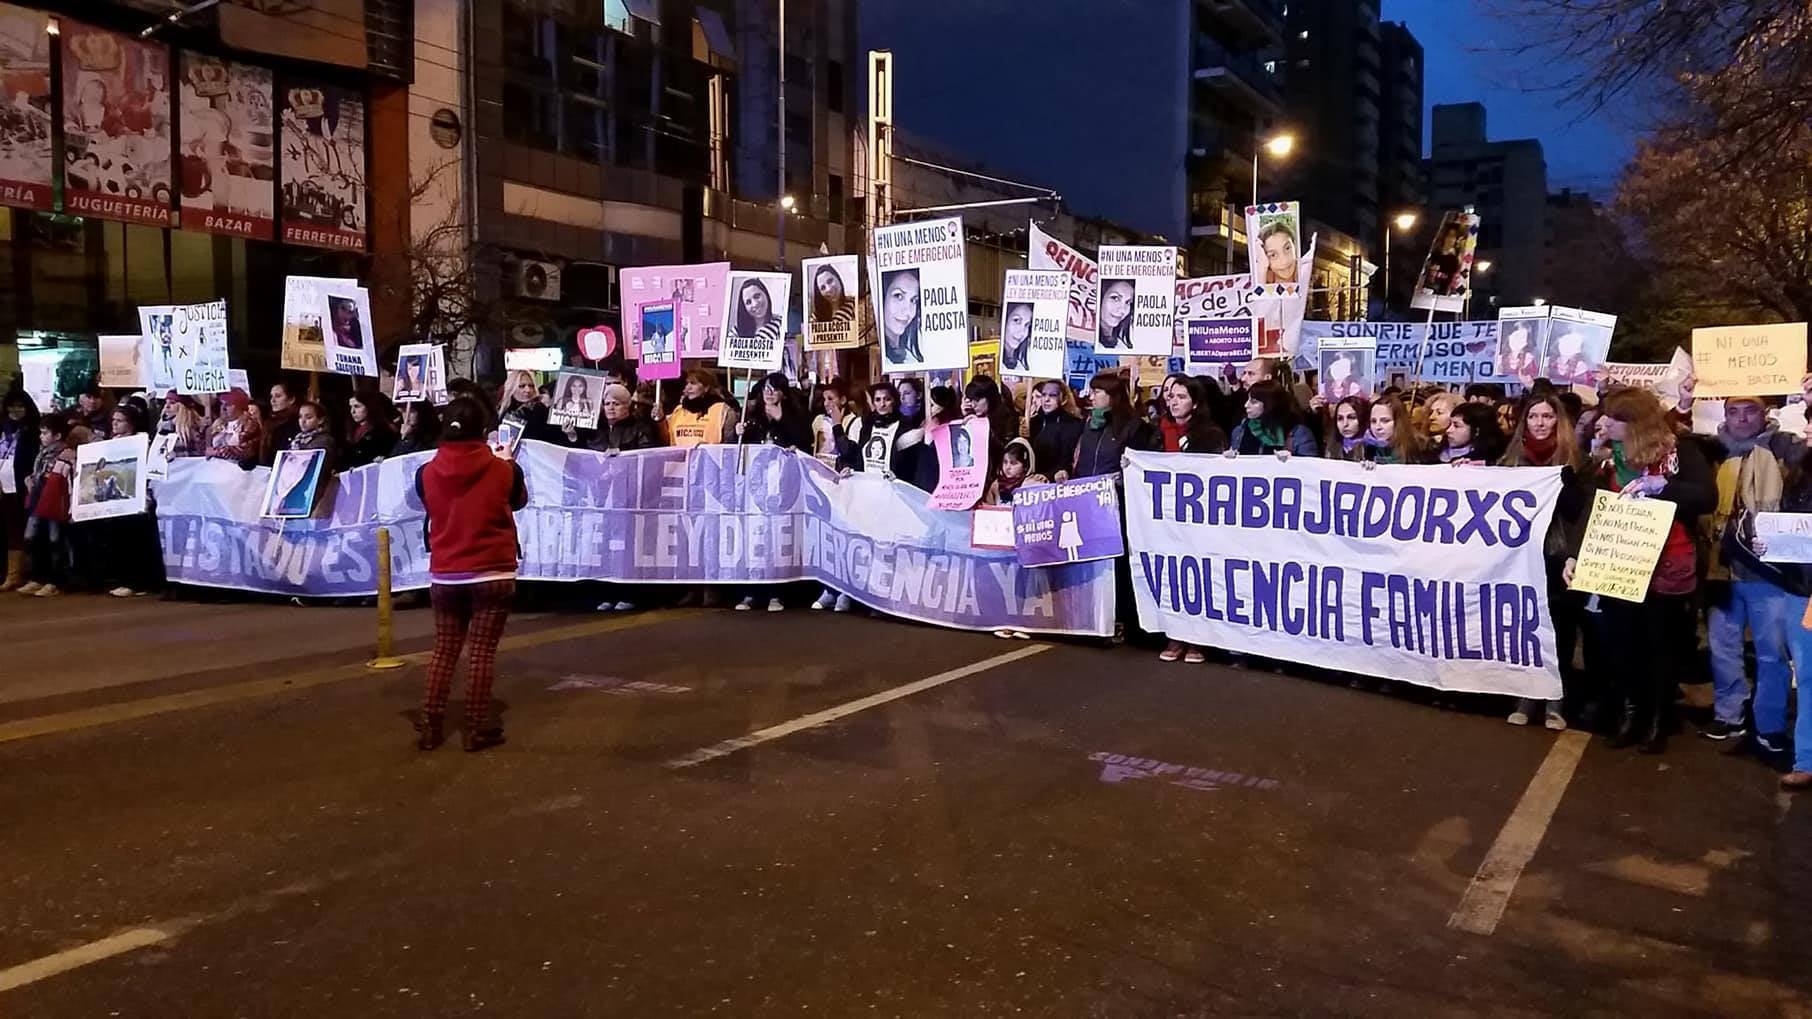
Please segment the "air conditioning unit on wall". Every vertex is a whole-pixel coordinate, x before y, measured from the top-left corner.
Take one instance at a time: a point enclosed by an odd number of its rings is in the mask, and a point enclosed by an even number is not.
[[[516,263],[514,295],[520,298],[556,302],[561,299],[561,268],[560,263],[523,258]]]

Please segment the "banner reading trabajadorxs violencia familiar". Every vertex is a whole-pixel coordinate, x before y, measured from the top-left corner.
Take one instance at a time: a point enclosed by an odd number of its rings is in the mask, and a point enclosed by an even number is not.
[[[1112,563],[1095,561],[1035,570],[1021,567],[1014,551],[971,548],[970,513],[932,511],[922,490],[869,473],[842,478],[813,458],[770,445],[667,448],[611,456],[529,441],[518,449],[531,501],[516,517],[524,580],[660,583],[771,583],[806,580],[824,584],[884,613],[954,628],[1104,636],[1112,632],[1115,611]],[[167,575],[175,583],[304,596],[365,596],[375,592],[376,527],[391,526],[395,589],[423,588],[428,582],[422,511],[412,486],[415,473],[433,454],[392,458],[338,475],[323,487],[312,517],[280,521],[258,517],[269,470],[244,471],[220,460],[179,459],[155,490]]]
[[[1546,699],[1562,695],[1549,604],[1543,545],[1561,483],[1559,469],[1390,465],[1367,471],[1357,464],[1304,458],[1215,457],[1133,452],[1124,479],[1133,584],[1142,626],[1190,643],[1454,690]]]

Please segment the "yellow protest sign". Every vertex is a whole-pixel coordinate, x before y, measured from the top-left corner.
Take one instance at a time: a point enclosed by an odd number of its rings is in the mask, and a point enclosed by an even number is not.
[[[1575,566],[1571,589],[1633,602],[1643,601],[1674,517],[1675,505],[1668,501],[1622,497],[1614,493],[1599,490],[1595,496],[1587,529]]]
[[[973,339],[968,343],[969,365],[969,377],[973,378],[982,375],[986,375],[997,378],[1001,343],[998,335],[980,339]]]
[[[1807,323],[1698,328],[1692,333],[1692,358],[1696,381],[1695,397],[1768,396],[1798,394],[1807,363]]]

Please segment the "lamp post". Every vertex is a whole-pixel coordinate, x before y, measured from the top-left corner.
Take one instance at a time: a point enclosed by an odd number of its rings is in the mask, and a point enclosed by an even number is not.
[[[1293,150],[1296,140],[1293,134],[1285,132],[1277,134],[1263,141],[1253,152],[1251,172],[1251,204],[1255,207],[1258,203],[1258,178],[1260,149],[1280,160],[1288,156]],[[1233,249],[1232,230],[1234,217],[1230,213],[1227,225],[1227,272],[1233,273]]]
[[[1387,315],[1391,287],[1390,262],[1392,227],[1406,233],[1415,226],[1418,216],[1415,212],[1404,211],[1396,214],[1386,226],[1383,250],[1383,301],[1384,311]]]

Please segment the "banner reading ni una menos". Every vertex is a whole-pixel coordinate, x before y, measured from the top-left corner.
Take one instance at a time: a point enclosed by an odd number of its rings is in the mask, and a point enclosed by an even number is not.
[[[932,510],[919,489],[867,473],[843,479],[814,459],[769,446],[701,446],[690,450],[667,448],[612,456],[528,441],[519,448],[531,501],[517,516],[523,580],[601,580],[646,583],[768,583],[806,580],[824,583],[884,613],[954,628],[1106,636],[1115,621],[1112,562],[1081,563],[1038,569],[1020,567],[1015,552],[971,548],[970,514]],[[427,586],[427,559],[413,477],[431,453],[389,459],[335,476],[309,519],[278,521],[258,517],[268,469],[249,471],[216,460],[178,459],[155,489],[167,576],[174,583],[303,596],[365,596],[375,592],[376,527],[391,526],[394,588],[404,590]]]
[[[1366,472],[1358,464],[1314,459],[1233,458],[1133,452],[1124,480],[1132,576],[1141,624],[1181,641],[1447,689],[1545,699],[1562,695],[1542,550],[1560,484],[1559,469],[1389,466]]]

